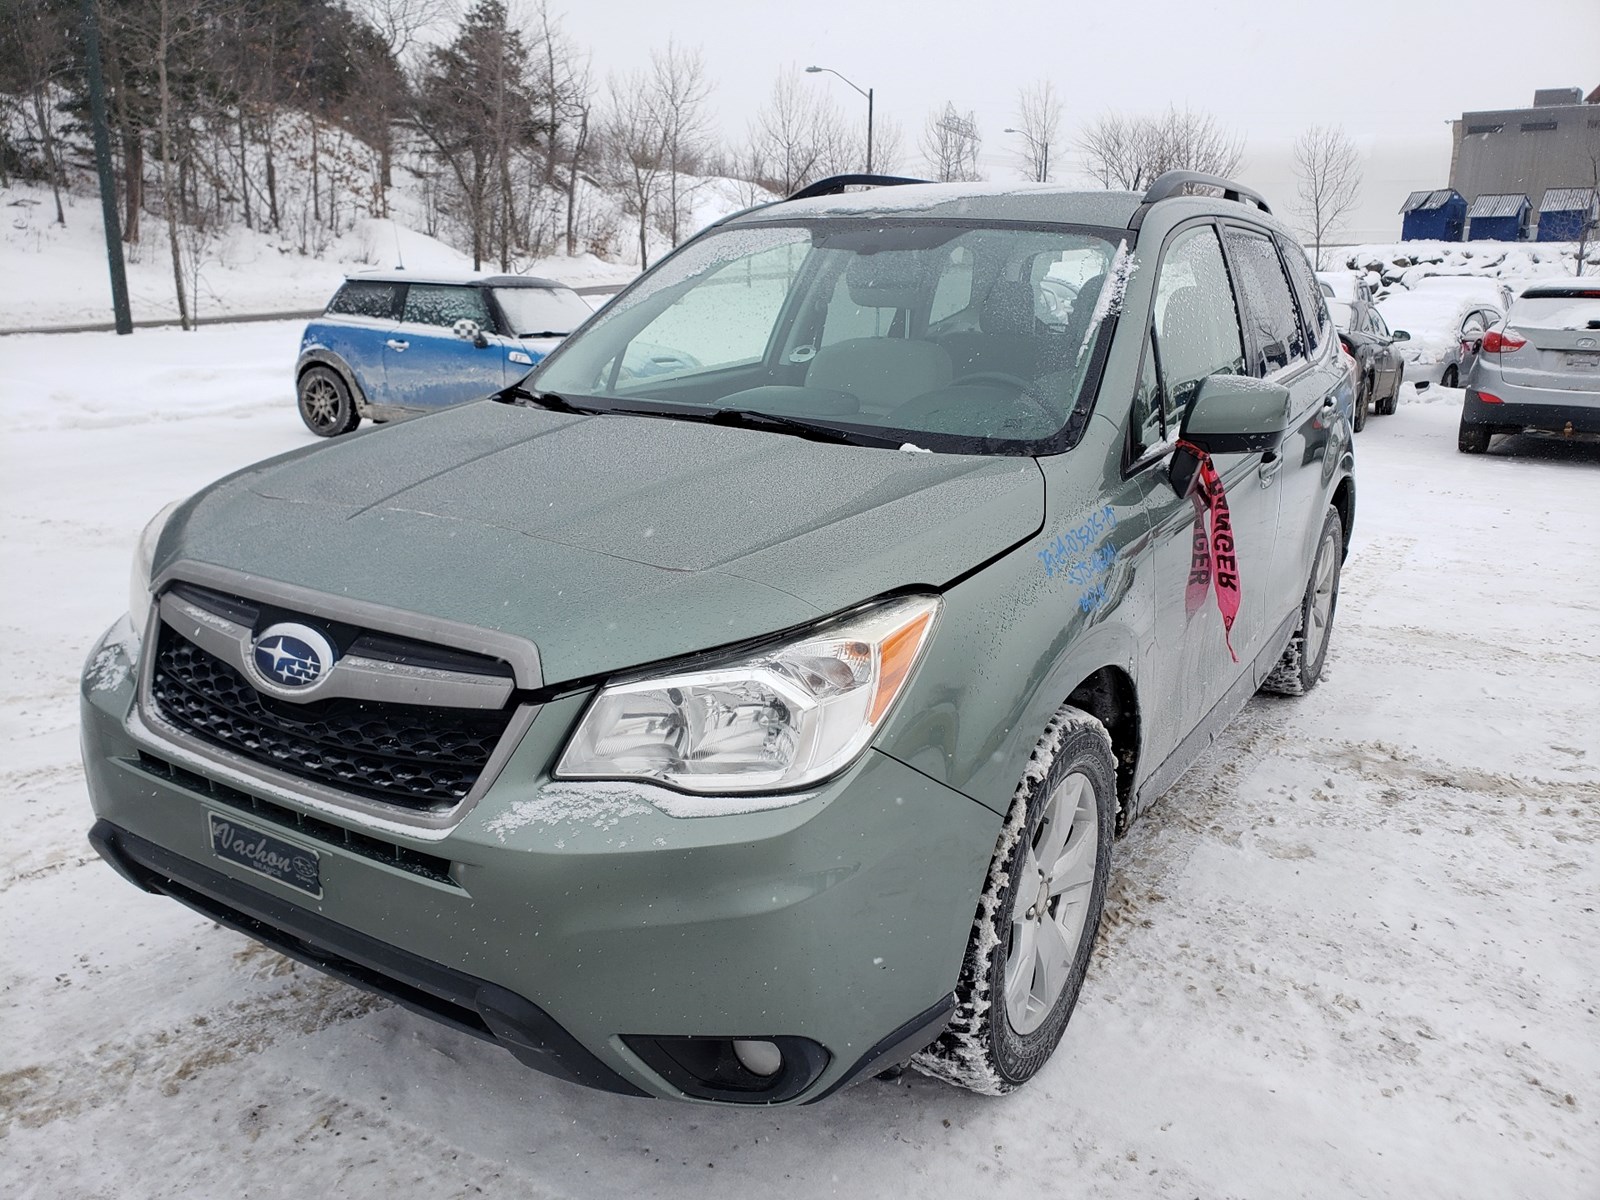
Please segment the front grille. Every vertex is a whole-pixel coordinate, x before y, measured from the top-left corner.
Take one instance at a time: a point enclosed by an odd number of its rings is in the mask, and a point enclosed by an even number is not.
[[[137,760],[139,767],[147,773],[179,785],[214,802],[380,863],[453,887],[459,887],[451,873],[449,860],[362,833],[273,803],[263,798],[251,795],[141,750]]]
[[[419,811],[439,812],[453,807],[470,793],[511,720],[512,706],[494,710],[459,709],[345,699],[295,704],[262,695],[237,671],[162,624],[151,675],[150,697],[162,718],[185,733],[283,773],[332,786],[352,794]]]

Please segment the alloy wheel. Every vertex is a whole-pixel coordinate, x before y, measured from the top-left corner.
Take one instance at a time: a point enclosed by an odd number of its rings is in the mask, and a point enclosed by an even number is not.
[[[1077,956],[1090,907],[1097,862],[1098,804],[1092,781],[1080,771],[1067,775],[1049,795],[1029,843],[1018,860],[1004,978],[1004,997],[1010,1024],[1018,1034],[1027,1035],[1043,1025],[1063,993]]]

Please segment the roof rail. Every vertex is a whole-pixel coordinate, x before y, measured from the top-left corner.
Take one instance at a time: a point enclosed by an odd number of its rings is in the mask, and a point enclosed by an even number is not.
[[[1190,189],[1198,187],[1220,191],[1222,198],[1240,203],[1255,204],[1262,212],[1271,213],[1270,207],[1260,194],[1235,182],[1218,176],[1187,170],[1169,170],[1158,177],[1147,190],[1139,209],[1130,222],[1130,228],[1138,229],[1148,208],[1161,201],[1181,195],[1192,194]]]
[[[931,181],[919,178],[871,174],[842,174],[824,178],[810,183],[785,198],[789,201],[842,194],[848,186],[867,186],[871,187],[926,183]]]

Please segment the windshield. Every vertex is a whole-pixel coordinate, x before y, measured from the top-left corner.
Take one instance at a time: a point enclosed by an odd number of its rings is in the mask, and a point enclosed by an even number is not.
[[[493,289],[495,298],[509,326],[505,332],[513,336],[565,336],[591,315],[593,310],[576,293],[566,288],[524,287],[498,287]]]
[[[1581,296],[1558,296],[1536,295],[1515,300],[1507,318],[1509,324],[1524,324],[1551,329],[1567,329],[1571,330],[1596,327],[1590,323],[1600,320],[1600,290],[1596,290],[1594,299]]]
[[[1352,326],[1353,312],[1351,304],[1337,300],[1329,300],[1327,305],[1330,315],[1338,329],[1348,332]]]
[[[721,229],[687,246],[602,311],[534,373],[529,384],[595,410],[645,411],[706,421],[730,409],[799,421],[870,445],[912,443],[921,449],[1020,454],[1061,431],[1084,389],[1096,339],[1118,289],[1108,286],[1119,247],[1098,233],[1060,228],[1033,229],[923,220],[830,220]]]

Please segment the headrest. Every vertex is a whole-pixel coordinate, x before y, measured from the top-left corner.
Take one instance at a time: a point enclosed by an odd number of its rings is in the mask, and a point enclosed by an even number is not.
[[[846,269],[846,281],[851,300],[861,307],[895,308],[910,308],[917,304],[924,289],[925,259],[918,251],[891,251],[856,256]]]
[[[1024,281],[1012,281],[1001,279],[993,284],[981,307],[979,319],[980,327],[984,333],[1005,334],[1025,334],[1033,332],[1035,326],[1034,293],[1030,284]]]

